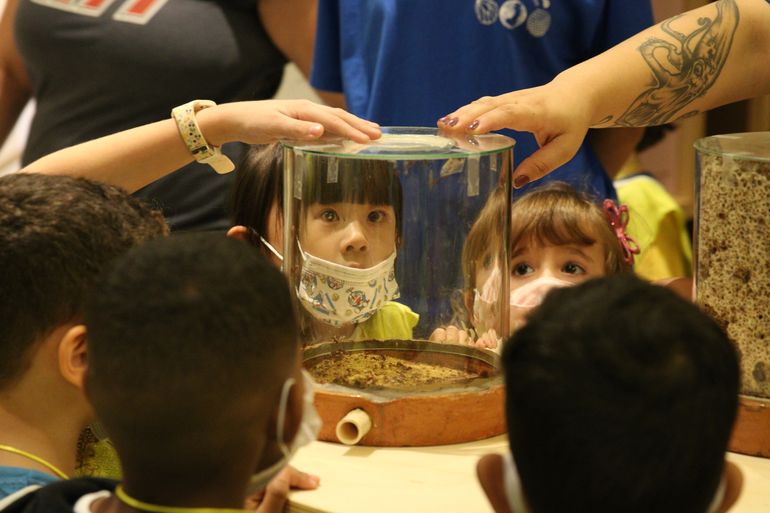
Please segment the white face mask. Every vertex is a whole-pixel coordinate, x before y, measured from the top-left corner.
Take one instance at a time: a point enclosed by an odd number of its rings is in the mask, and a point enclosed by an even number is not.
[[[509,509],[511,513],[526,513],[527,511],[524,501],[524,496],[517,468],[510,452],[506,450],[506,454],[503,457],[503,481],[504,489]],[[721,506],[724,499],[726,487],[726,483],[724,473],[706,513],[715,513]]]
[[[473,308],[474,324],[478,331],[485,331],[488,329],[498,329],[497,322],[497,303],[502,285],[500,268],[496,265],[487,279],[482,285],[480,289],[474,289],[474,299]]]
[[[708,508],[706,513],[716,513],[721,507],[725,497],[726,487],[726,478],[724,472],[714,496]]]
[[[514,330],[522,326],[525,322],[526,314],[533,308],[539,305],[550,290],[556,288],[575,285],[574,283],[546,276],[531,281],[511,291],[509,303],[510,309],[510,329]],[[477,288],[474,292],[474,316],[477,322],[487,329],[493,328],[498,329],[494,324],[496,320],[496,304],[501,286],[501,279],[499,267],[495,267],[480,292]]]
[[[259,238],[260,242],[281,262],[281,271],[283,271],[283,255],[276,250],[269,242],[260,235]]]
[[[321,259],[303,251],[300,246],[300,252],[303,260],[300,281],[297,290],[298,297],[305,308],[313,317],[327,324],[337,327],[352,323],[360,323],[368,319],[385,303],[399,297],[399,288],[395,278],[395,270],[394,266],[396,255],[395,249],[388,258],[372,267],[361,269],[349,267]]]
[[[554,288],[569,287],[575,283],[546,276],[530,281],[510,292],[510,306],[511,310],[510,315],[511,329],[514,330],[519,328],[525,324],[526,320],[526,315],[534,308],[540,305],[548,292]]]
[[[294,438],[288,447],[283,440],[284,426],[289,393],[295,382],[294,378],[288,378],[284,384],[281,393],[277,423],[277,442],[284,456],[269,467],[251,476],[247,489],[247,495],[251,495],[264,489],[267,485],[289,462],[298,449],[316,440],[321,427],[322,422],[314,406],[314,380],[306,370],[302,369],[303,382],[304,386],[302,419]]]
[[[511,513],[527,513],[523,497],[523,492],[517,468],[509,450],[503,456],[503,481],[504,489],[509,509]]]
[[[396,256],[395,249],[387,259],[370,268],[360,269],[345,266],[324,260],[305,252],[299,247],[304,262],[297,295],[308,312],[321,321],[334,326],[339,326],[349,323],[360,323],[371,317],[384,303],[399,297],[399,288],[395,278],[394,264]],[[283,263],[283,256],[260,235],[260,242]]]

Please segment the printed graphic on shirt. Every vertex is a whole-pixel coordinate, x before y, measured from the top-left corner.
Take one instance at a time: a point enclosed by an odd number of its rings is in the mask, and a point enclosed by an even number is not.
[[[146,24],[169,0],[129,0],[124,2],[113,16],[115,20],[139,24]]]
[[[128,22],[138,24],[146,24],[169,0],[29,0],[36,4],[69,12],[75,14],[93,17],[101,16],[105,10],[117,1],[121,2],[117,11],[113,14],[112,18],[118,21]]]
[[[497,21],[499,9],[499,6],[495,0],[475,0],[475,11],[478,21],[484,25],[492,25]]]
[[[100,16],[115,0],[31,0],[33,3],[61,10],[77,14],[94,17]]]
[[[525,30],[533,37],[543,37],[549,30],[551,23],[551,16],[548,10],[551,6],[551,0],[506,0],[499,4],[497,0],[474,0],[474,8],[477,20],[483,25],[490,26],[499,23],[508,30],[515,30],[520,29]]]

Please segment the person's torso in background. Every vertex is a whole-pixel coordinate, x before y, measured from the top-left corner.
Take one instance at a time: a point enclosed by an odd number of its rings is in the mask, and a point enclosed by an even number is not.
[[[255,0],[88,0],[20,0],[15,28],[17,43],[30,75],[37,106],[23,160],[25,164],[58,149],[111,133],[166,118],[173,107],[194,99],[209,99],[219,102],[271,98],[279,84],[285,60],[268,38],[259,20]],[[217,175],[207,166],[195,163],[143,189],[138,194],[161,205],[175,228],[226,228],[227,222],[223,207],[232,176]],[[229,144],[224,150],[237,160],[244,148]]]
[[[312,82],[319,89],[345,92],[347,107],[353,113],[386,125],[434,126],[438,118],[482,96],[493,96],[546,83],[563,70],[597,54],[652,24],[650,0],[368,0],[320,0],[318,32]],[[600,197],[615,196],[612,184],[592,151],[585,143],[574,159],[548,176],[549,180],[563,180]],[[515,152],[517,163],[537,150],[537,143],[530,133],[509,132],[517,141]]]

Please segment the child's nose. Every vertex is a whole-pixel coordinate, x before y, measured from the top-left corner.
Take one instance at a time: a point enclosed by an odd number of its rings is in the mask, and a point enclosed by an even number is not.
[[[558,269],[547,265],[541,268],[540,273],[537,274],[536,278],[541,278],[545,277],[552,278],[556,278],[559,276]]]
[[[368,241],[364,230],[360,223],[356,221],[353,221],[347,227],[342,242],[343,248],[343,252],[348,252],[355,251],[360,252],[368,250]]]

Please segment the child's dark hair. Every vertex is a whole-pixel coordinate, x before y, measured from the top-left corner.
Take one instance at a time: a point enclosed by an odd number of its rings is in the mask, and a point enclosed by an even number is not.
[[[329,204],[341,202],[350,203],[368,203],[374,205],[392,205],[396,213],[396,221],[397,233],[400,233],[402,195],[400,183],[392,161],[339,159],[332,169],[330,158],[312,157],[308,159],[303,190],[303,201],[306,205],[317,204]]]
[[[525,495],[533,513],[581,512],[602,513],[704,513],[716,493],[723,471],[728,440],[736,416],[739,385],[739,369],[736,351],[716,322],[698,308],[667,289],[644,282],[629,273],[595,279],[576,286],[553,290],[503,348],[503,359],[506,387],[506,412],[511,450],[517,466]]]
[[[10,386],[20,378],[29,367],[33,346],[54,329],[67,322],[79,320],[82,315],[84,296],[92,286],[95,277],[105,264],[138,243],[168,234],[168,228],[160,212],[116,187],[81,178],[20,173],[0,177],[0,288],[4,296],[0,309],[0,388]]]
[[[277,405],[283,383],[294,372],[298,350],[298,335],[286,280],[279,271],[251,245],[213,233],[187,234],[148,243],[129,252],[104,271],[85,308],[89,339],[89,366],[86,379],[87,391],[97,413],[118,450],[125,473],[135,476],[152,471],[176,482],[196,483],[228,474],[236,454],[253,449],[257,455],[254,427],[257,423],[268,433],[270,415]]]
[[[388,161],[337,159],[336,169],[330,170],[331,159],[324,157],[308,157],[305,178],[302,188],[302,197],[305,204],[319,203],[328,204],[337,202],[368,203],[376,205],[392,205],[396,214],[396,230],[400,234],[402,195],[401,186],[393,164]],[[238,168],[230,203],[230,216],[233,224],[246,226],[267,239],[269,210],[275,205],[277,217],[280,221],[283,204],[283,147],[277,143],[252,147]],[[258,240],[251,240],[257,245]]]
[[[283,148],[279,143],[260,146],[253,146],[249,149],[240,165],[236,168],[233,188],[230,196],[229,207],[230,220],[233,225],[242,225],[250,228],[259,235],[267,239],[270,209],[274,206],[277,220],[281,220],[283,205]],[[250,232],[250,241],[255,245],[259,246],[259,240]]]

